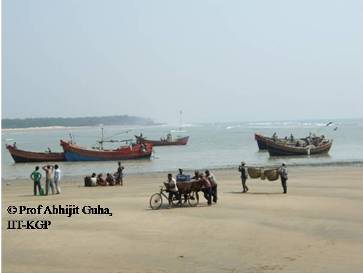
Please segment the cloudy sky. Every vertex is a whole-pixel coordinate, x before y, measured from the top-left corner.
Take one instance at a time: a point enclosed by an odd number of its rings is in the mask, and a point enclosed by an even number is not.
[[[259,0],[255,1],[211,0],[160,1],[116,0],[4,0],[2,12],[2,114],[5,118],[60,116],[64,117],[125,114],[149,117],[161,122],[174,122],[178,120],[179,110],[183,109],[185,122],[236,121],[363,117],[363,2],[359,0],[329,0],[281,1]]]

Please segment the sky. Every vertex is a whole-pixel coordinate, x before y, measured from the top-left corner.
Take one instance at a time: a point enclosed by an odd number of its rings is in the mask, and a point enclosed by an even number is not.
[[[2,15],[2,118],[47,117],[68,117],[118,115],[124,114],[149,117],[158,122],[172,123],[179,121],[179,111],[183,110],[183,122],[208,122],[342,118],[363,118],[363,0],[310,0],[300,1],[258,0],[254,1],[224,0],[175,1],[165,0],[53,0],[3,0]]]

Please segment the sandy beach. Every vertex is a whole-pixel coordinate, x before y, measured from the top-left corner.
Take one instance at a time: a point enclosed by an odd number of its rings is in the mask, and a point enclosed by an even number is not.
[[[203,197],[198,207],[166,208],[154,211],[149,208],[149,196],[158,191],[167,174],[161,173],[127,176],[124,187],[106,187],[84,188],[82,177],[64,178],[62,182],[62,194],[39,197],[32,196],[32,182],[28,180],[3,181],[2,196],[2,230],[3,246],[2,267],[3,272],[121,272],[129,273],[164,272],[353,272],[363,272],[363,166],[298,167],[289,168],[288,194],[283,196],[280,181],[270,182],[257,179],[248,179],[250,191],[246,194],[241,194],[241,184],[237,170],[220,170],[214,172],[218,180],[219,202],[210,208]],[[110,209],[112,216],[79,214],[68,217],[64,215],[9,215],[6,210],[9,205],[35,207],[41,205],[54,205],[99,206]],[[7,220],[49,220],[53,222],[48,230],[7,230]]]

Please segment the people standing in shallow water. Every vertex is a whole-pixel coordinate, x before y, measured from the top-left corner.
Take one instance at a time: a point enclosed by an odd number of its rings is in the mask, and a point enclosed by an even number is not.
[[[54,167],[50,165],[47,165],[42,167],[42,168],[45,172],[46,177],[45,190],[45,195],[48,195],[49,191],[49,186],[51,189],[53,195],[55,193],[54,186],[53,173]]]
[[[249,189],[246,184],[247,177],[248,179],[247,172],[245,166],[245,162],[242,161],[240,167],[239,165],[239,169],[238,169],[241,174],[241,178],[243,190],[242,192],[244,193],[248,192]]]
[[[285,162],[284,164],[283,162],[281,166],[278,170],[280,177],[283,190],[283,193],[286,194],[287,192],[287,186],[288,174],[286,166]]]
[[[40,196],[41,192],[41,178],[42,176],[40,172],[39,171],[39,166],[36,166],[34,171],[31,173],[30,178],[33,180],[34,184],[34,196],[38,195],[37,194],[37,190],[38,188],[38,193]]]
[[[54,182],[57,195],[58,194],[60,194],[61,190],[60,191],[60,186],[61,172],[59,166],[56,164],[54,167],[55,171],[54,169]]]

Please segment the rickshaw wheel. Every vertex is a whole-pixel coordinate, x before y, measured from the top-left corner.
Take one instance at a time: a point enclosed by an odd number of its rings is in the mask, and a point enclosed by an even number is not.
[[[150,198],[150,202],[149,200],[150,206],[153,210],[161,209],[160,208],[162,205],[162,197],[160,193],[157,193],[153,194]]]
[[[195,192],[191,192],[189,196],[188,201],[189,205],[193,207],[197,206],[199,202],[198,197],[197,199],[196,194]]]

